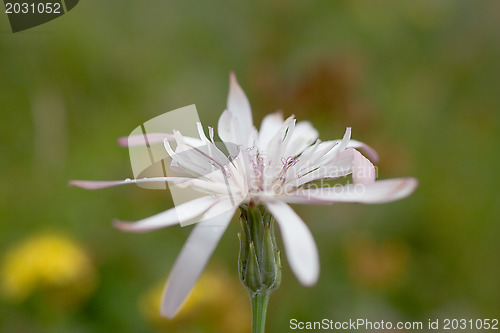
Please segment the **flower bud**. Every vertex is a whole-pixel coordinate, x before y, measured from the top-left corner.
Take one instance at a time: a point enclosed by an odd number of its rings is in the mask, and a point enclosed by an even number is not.
[[[251,295],[258,293],[269,292],[279,287],[281,280],[281,266],[280,253],[277,248],[274,231],[274,218],[262,207],[257,207],[252,204],[240,206],[242,213],[240,218],[242,230],[238,235],[240,242],[240,249],[238,269],[240,279]]]

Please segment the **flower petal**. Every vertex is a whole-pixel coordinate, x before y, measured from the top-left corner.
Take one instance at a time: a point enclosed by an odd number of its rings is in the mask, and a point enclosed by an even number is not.
[[[349,148],[343,151],[342,151],[335,155],[328,165],[317,167],[314,171],[313,169],[317,164],[311,162],[312,166],[308,168],[303,168],[302,174],[298,175],[290,181],[289,180],[288,184],[298,187],[309,182],[325,178],[336,178],[348,175],[352,172],[353,163],[354,149]],[[312,157],[310,160],[313,161]]]
[[[290,195],[290,199],[283,199],[295,203],[313,204],[318,200],[324,200],[331,203],[338,202],[350,202],[370,204],[375,204],[389,202],[401,199],[409,195],[418,187],[418,182],[415,178],[409,177],[407,178],[400,178],[377,181],[367,184],[351,184],[343,186],[336,186],[325,188],[321,188],[301,189]]]
[[[146,146],[152,144],[159,143],[163,143],[164,139],[171,140],[175,139],[172,134],[162,133],[148,133],[145,135],[132,135],[118,138],[118,144],[123,147],[142,146]]]
[[[108,181],[99,181],[77,180],[73,180],[68,183],[69,186],[74,186],[90,190],[100,189],[105,188],[123,185],[130,184],[144,183],[157,182],[178,182],[180,183],[192,180],[192,178],[182,177],[156,177],[152,178],[148,178],[132,179],[128,178],[124,180]]]
[[[338,140],[321,142],[320,146],[326,146],[331,148],[324,151],[320,154],[321,158],[315,162],[317,162],[324,165],[329,164],[332,160],[336,158],[337,155],[347,149],[350,140],[351,134],[351,128],[348,126],[342,140]],[[300,158],[303,159],[313,146],[306,149]],[[319,157],[318,154],[320,150],[318,148],[318,152],[314,152],[316,159]],[[313,155],[307,159],[310,159]]]
[[[281,170],[283,165],[282,161],[283,153],[293,133],[295,126],[296,121],[294,116],[292,115],[284,121],[280,129],[275,134],[268,144],[266,150],[262,152],[263,162],[266,166],[266,172],[265,174],[266,180],[274,180],[277,174]]]
[[[303,285],[310,286],[316,284],[319,274],[319,259],[317,249],[312,235],[306,225],[290,206],[280,201],[275,201],[271,202],[267,202],[266,206],[278,223],[281,231],[283,241],[290,266],[297,278]]]
[[[143,232],[162,228],[185,222],[198,216],[204,213],[219,200],[211,196],[205,196],[184,203],[176,206],[166,211],[135,222],[126,222],[117,220],[113,221],[113,225],[117,228],[123,231],[134,232]]]
[[[268,145],[271,140],[281,128],[284,122],[283,115],[281,111],[279,111],[274,113],[267,115],[263,119],[260,127],[258,139],[258,146],[261,152],[263,151],[267,151]]]
[[[237,156],[237,151],[234,146],[239,146],[252,147],[255,143],[258,133],[256,129],[253,125],[252,115],[249,102],[245,94],[239,85],[233,72],[230,76],[230,86],[227,104],[227,109],[222,113],[218,123],[218,131],[219,136],[226,145],[230,155]]]
[[[376,171],[374,166],[369,160],[356,150],[351,148],[353,151],[353,158],[352,177],[354,184],[366,184],[373,183],[376,178]]]
[[[240,197],[243,195],[240,189],[232,184],[228,180],[227,185],[222,179],[222,182],[216,182],[208,181],[201,179],[193,179],[188,181],[176,184],[177,187],[182,189],[189,188],[201,192],[211,194],[216,194],[222,196],[235,196]],[[222,175],[220,178],[224,179]],[[211,174],[207,176],[212,176]],[[212,173],[216,174],[217,172]]]
[[[238,119],[242,129],[245,129],[245,133],[250,130],[253,125],[253,121],[252,116],[250,105],[246,95],[238,83],[235,75],[232,71],[230,74],[230,86],[228,98],[227,103],[227,107],[234,116]]]
[[[352,148],[361,149],[366,155],[369,159],[375,163],[378,163],[379,159],[379,156],[375,149],[364,143],[356,140],[351,139],[349,142],[348,147]]]
[[[234,139],[232,129],[232,120],[233,116],[229,110],[224,110],[219,118],[217,131],[220,138],[223,142],[234,143]]]
[[[351,127],[347,127],[342,140],[340,141],[340,145],[338,146],[338,150],[341,151],[347,148],[348,145],[351,138]]]
[[[217,245],[222,235],[230,222],[235,210],[232,210],[201,223],[197,224],[194,228],[177,258],[172,270],[164,292],[161,308],[161,314],[169,318],[173,318],[186,298],[198,279]]]
[[[287,147],[286,151],[284,155],[285,157],[298,155],[314,142],[318,137],[319,133],[312,125],[309,121],[299,121],[296,125],[290,142]]]
[[[206,211],[200,219],[199,223],[207,225],[209,223],[213,225],[218,225],[221,223],[217,219],[218,216],[224,216],[225,213],[231,212],[232,216],[237,208],[238,208],[241,201],[234,198],[229,198],[227,199],[222,199],[218,201]]]
[[[185,137],[178,131],[174,131],[174,134],[177,145],[175,152],[172,148],[170,143],[166,140],[164,140],[164,147],[172,159],[171,168],[184,170],[183,171],[196,177],[202,177],[222,168],[229,163],[228,158],[213,144],[209,140],[205,145],[203,140],[198,140],[202,145],[194,146],[185,141]]]

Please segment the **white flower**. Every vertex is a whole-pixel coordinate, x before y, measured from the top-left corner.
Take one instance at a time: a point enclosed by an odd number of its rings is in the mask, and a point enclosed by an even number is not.
[[[158,214],[136,222],[115,221],[115,226],[122,230],[140,232],[169,226],[195,219],[199,222],[194,228],[173,267],[164,296],[161,311],[164,316],[173,317],[199,277],[239,205],[249,203],[264,205],[273,216],[279,225],[290,267],[302,284],[311,285],[316,283],[319,273],[319,261],[316,245],[307,226],[288,204],[329,204],[337,202],[382,203],[400,199],[412,193],[418,184],[415,178],[404,178],[375,181],[375,169],[372,163],[355,149],[362,149],[373,161],[378,158],[374,150],[361,142],[350,139],[351,131],[348,127],[342,139],[322,142],[318,138],[318,133],[308,121],[296,122],[294,115],[284,120],[280,111],[264,117],[259,132],[253,124],[249,101],[232,73],[227,108],[220,117],[218,124],[218,134],[230,154],[223,153],[216,145],[213,128],[208,128],[209,138],[204,132],[202,126],[198,123],[199,138],[185,137],[179,132],[166,134],[156,133],[147,135],[149,143],[164,141],[165,148],[172,159],[171,167],[184,173],[186,177],[163,177],[117,181],[73,181],[69,184],[89,189],[95,189],[124,184],[147,182],[168,182],[177,186],[196,190],[205,195]],[[319,180],[343,177],[352,173],[352,183],[341,186],[318,185]],[[127,144],[131,145],[142,140],[129,136]],[[172,148],[169,141],[175,141],[176,147]]]

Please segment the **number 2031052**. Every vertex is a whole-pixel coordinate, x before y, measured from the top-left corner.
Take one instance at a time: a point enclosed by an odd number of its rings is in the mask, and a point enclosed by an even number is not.
[[[471,330],[497,330],[499,329],[498,325],[499,323],[498,319],[479,319],[475,320],[471,319],[467,320],[468,319],[444,319],[444,323],[443,330],[462,330],[466,329]]]
[[[29,13],[34,14],[36,13],[41,14],[45,13],[46,14],[61,14],[61,3],[37,3],[39,4],[31,3],[12,3],[8,2],[5,3],[6,13],[9,14],[27,14]]]

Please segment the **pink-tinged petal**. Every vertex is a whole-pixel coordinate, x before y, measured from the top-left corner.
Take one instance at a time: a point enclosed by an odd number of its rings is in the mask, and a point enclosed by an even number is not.
[[[378,163],[379,159],[379,156],[377,152],[373,148],[362,142],[355,140],[350,139],[352,140],[349,141],[348,147],[357,149],[361,149],[366,155],[369,159],[375,163]]]
[[[376,176],[376,172],[375,168],[371,162],[365,157],[360,153],[357,150],[353,149],[353,163],[352,176],[354,184],[365,184],[374,183]]]
[[[294,199],[289,199],[296,203],[313,203],[317,200],[323,200],[330,203],[339,202],[349,202],[371,204],[385,203],[401,199],[406,197],[414,191],[418,185],[418,181],[414,178],[400,178],[377,181],[367,184],[351,184],[343,186],[336,186],[325,188],[301,189],[290,195]]]
[[[228,98],[227,103],[227,107],[231,112],[239,121],[240,125],[249,131],[253,124],[252,115],[250,105],[246,95],[238,83],[235,75],[232,71],[230,74],[230,86]]]
[[[105,188],[133,183],[127,179],[128,180],[110,181],[95,181],[77,180],[73,180],[68,183],[69,186],[74,186],[90,190],[100,189]]]
[[[99,181],[77,180],[73,180],[68,183],[69,186],[74,186],[90,190],[100,189],[117,186],[131,184],[143,183],[162,182],[169,182],[180,183],[192,180],[192,178],[180,177],[156,177],[152,178],[129,179],[113,181]]]
[[[170,226],[188,221],[197,217],[204,213],[217,202],[218,199],[210,196],[206,196],[204,197],[198,198],[176,206],[166,211],[135,222],[126,222],[117,220],[113,221],[113,225],[117,228],[123,231],[134,232],[143,232],[157,229]]]
[[[314,285],[317,281],[319,274],[319,260],[317,248],[312,235],[306,225],[290,206],[285,203],[278,201],[266,202],[266,206],[278,223],[281,231],[283,241],[290,266],[300,283],[307,286]]]
[[[168,318],[173,318],[181,306],[200,276],[217,245],[221,237],[225,231],[235,211],[233,210],[217,216],[210,220],[197,224],[191,233],[175,262],[165,289],[161,306],[161,314]]]
[[[162,133],[148,133],[145,135],[131,135],[126,137],[122,137],[118,138],[118,144],[123,147],[141,146],[145,146],[158,143],[163,143],[164,139],[168,140],[172,140],[174,139],[172,134]]]

